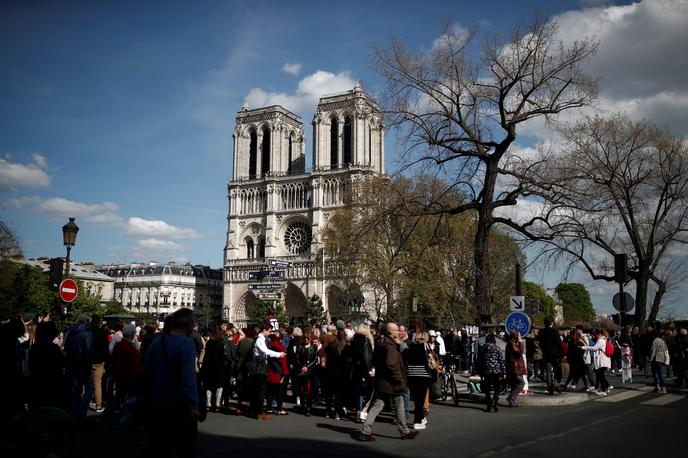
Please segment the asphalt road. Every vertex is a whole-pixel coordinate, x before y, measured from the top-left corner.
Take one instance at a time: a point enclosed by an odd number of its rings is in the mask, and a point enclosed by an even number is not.
[[[199,427],[198,457],[262,456],[291,457],[327,456],[332,457],[373,456],[398,458],[523,456],[533,457],[594,457],[611,455],[625,457],[654,457],[659,454],[683,456],[688,449],[686,434],[688,398],[685,390],[662,395],[651,392],[652,387],[640,382],[626,387],[614,389],[610,395],[571,406],[500,408],[499,413],[486,413],[476,400],[463,399],[459,407],[454,407],[450,400],[442,405],[432,404],[428,427],[414,441],[401,441],[388,413],[380,416],[372,429],[377,441],[363,443],[356,440],[361,425],[350,421],[325,419],[321,407],[309,418],[295,413],[265,421],[213,413]],[[95,427],[77,433],[76,457],[107,457],[138,456],[144,442],[142,434],[119,431],[100,431]],[[611,378],[613,384],[618,384],[618,378]]]

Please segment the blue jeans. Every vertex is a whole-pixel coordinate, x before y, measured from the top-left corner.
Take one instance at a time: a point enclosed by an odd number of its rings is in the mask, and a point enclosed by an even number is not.
[[[664,364],[656,361],[652,361],[651,365],[652,369],[652,373],[655,380],[655,383],[661,387],[664,387],[663,368]]]
[[[92,371],[89,368],[88,370],[69,374],[70,382],[70,413],[77,418],[81,418],[85,417],[89,407],[89,404],[93,398],[95,393],[95,389]]]

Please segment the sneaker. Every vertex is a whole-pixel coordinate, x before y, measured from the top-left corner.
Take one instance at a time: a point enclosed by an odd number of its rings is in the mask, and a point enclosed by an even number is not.
[[[360,413],[359,411],[359,416],[358,416],[361,421],[365,421],[369,413],[362,411]]]
[[[415,437],[419,434],[418,431],[409,431],[408,433],[404,434],[401,435],[401,439],[404,440],[410,440],[415,439]]]
[[[608,391],[610,391],[614,389],[615,388],[611,385],[610,384],[607,390]]]
[[[608,395],[608,391],[598,391],[600,392],[596,392],[596,394],[603,397]]]
[[[101,405],[101,407],[97,408],[94,409],[96,413],[98,413],[99,414],[104,412],[105,411],[105,407],[104,409]]]
[[[426,425],[421,423],[414,423],[413,428],[415,430],[422,430],[426,429]]]
[[[376,440],[374,436],[371,435],[373,434],[366,434],[362,433],[358,436],[358,440],[361,441],[374,441]]]
[[[427,418],[423,418],[421,424],[425,426],[426,426],[428,422],[427,423]]]
[[[96,406],[95,402],[90,402],[89,407],[92,410],[96,410],[97,406]]]

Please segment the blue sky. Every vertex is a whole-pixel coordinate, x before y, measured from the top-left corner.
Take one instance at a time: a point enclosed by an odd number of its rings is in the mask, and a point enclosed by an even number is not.
[[[528,20],[535,10],[562,20],[562,36],[574,36],[582,30],[593,30],[615,46],[627,48],[629,39],[623,35],[634,21],[650,24],[644,33],[665,36],[668,43],[676,41],[671,31],[682,28],[665,22],[675,16],[685,26],[685,1],[655,0],[630,7],[614,7],[603,1],[486,1],[478,2],[459,1],[435,2],[309,2],[151,1],[147,2],[5,1],[0,4],[0,192],[0,218],[17,232],[27,257],[64,255],[60,227],[73,215],[81,229],[73,255],[78,261],[111,262],[187,260],[219,267],[222,263],[227,211],[226,182],[230,175],[231,139],[235,115],[245,99],[254,104],[282,101],[303,117],[308,142],[312,136],[310,122],[316,98],[320,94],[345,89],[352,81],[361,80],[366,89],[375,93],[382,89],[381,79],[368,68],[372,42],[383,43],[394,33],[415,49],[430,48],[443,20],[465,27],[477,24],[507,34],[514,25]],[[684,51],[667,70],[677,69],[654,87],[629,83],[629,90],[619,93],[617,80],[602,55],[590,69],[604,73],[601,94],[604,103],[622,106],[633,115],[643,97],[652,102],[658,117],[670,110],[666,124],[686,127],[688,110]],[[387,134],[387,169],[393,170],[396,153],[393,134]],[[647,79],[647,67],[623,68],[625,73]],[[642,51],[643,55],[657,57],[662,41]],[[600,297],[600,310],[609,296],[605,286],[592,294]],[[677,90],[666,95],[665,88],[673,83]],[[600,54],[618,55],[613,47]],[[650,77],[660,73],[650,68]]]

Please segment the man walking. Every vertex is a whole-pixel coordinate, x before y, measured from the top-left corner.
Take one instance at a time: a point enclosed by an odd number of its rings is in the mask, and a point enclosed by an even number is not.
[[[70,413],[77,418],[84,418],[95,392],[92,369],[94,345],[93,335],[90,328],[91,317],[87,315],[81,315],[77,323],[66,332],[65,339],[65,368],[67,377],[70,382]]]
[[[407,390],[404,368],[399,348],[400,342],[399,328],[395,322],[389,322],[382,329],[382,339],[376,344],[373,356],[373,360],[376,371],[375,378],[375,399],[369,409],[367,417],[363,424],[359,440],[364,441],[374,441],[375,439],[372,433],[372,426],[377,416],[382,410],[387,399],[395,415],[397,427],[401,435],[401,439],[414,439],[419,432],[409,430],[406,423],[403,401],[403,397]]]
[[[553,327],[553,321],[551,317],[545,317],[544,322],[545,327],[539,334],[538,339],[543,356],[543,361],[545,365],[545,377],[548,393],[551,395],[555,389],[559,394],[561,391],[559,386],[561,382],[561,361],[563,352],[559,333]]]
[[[163,456],[194,457],[196,453],[197,431],[197,422],[200,416],[198,389],[196,375],[196,346],[190,337],[195,325],[193,311],[187,308],[182,308],[173,313],[161,336],[153,340],[146,352],[141,373],[144,395],[149,397],[150,410],[146,424],[148,456]]]

